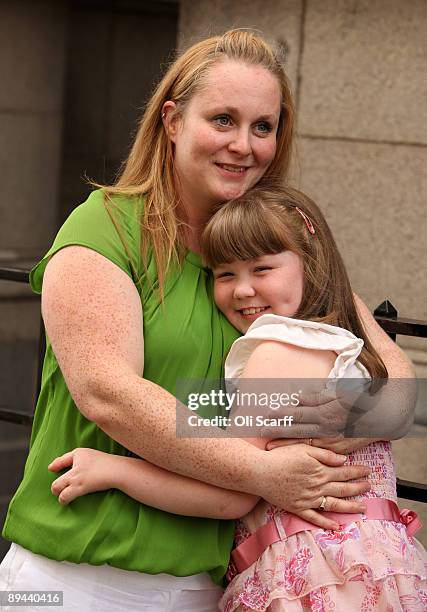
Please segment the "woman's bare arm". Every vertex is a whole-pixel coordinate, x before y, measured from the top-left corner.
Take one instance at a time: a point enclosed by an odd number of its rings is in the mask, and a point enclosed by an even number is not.
[[[215,440],[176,438],[176,418],[177,402],[171,394],[152,382],[143,378],[144,360],[143,331],[143,318],[140,297],[131,279],[115,265],[97,252],[82,247],[72,246],[60,250],[49,262],[45,271],[42,296],[42,311],[48,337],[73,399],[84,416],[93,421],[109,435],[135,453],[160,466],[187,475],[197,474],[207,481],[212,477],[212,459],[205,449],[221,447],[228,460],[236,459],[239,451],[247,461],[240,474],[241,480],[251,480],[255,477],[253,456],[254,450],[247,444],[237,441],[238,452],[233,452],[234,446],[219,429]],[[220,481],[232,480],[230,471],[221,476]]]
[[[366,305],[355,293],[354,295],[356,306],[366,332],[372,344],[382,359],[387,369],[389,377],[394,379],[409,378],[415,379],[415,372],[413,364],[404,352],[389,337],[379,325]]]
[[[416,400],[416,377],[413,364],[404,352],[389,337],[380,327],[367,307],[359,297],[355,295],[355,300],[358,312],[370,341],[382,359],[388,371],[388,383],[372,396],[364,394],[359,405],[365,409],[365,413],[357,421],[354,428],[354,436],[371,436],[386,440],[402,438],[407,434],[413,422]]]
[[[84,416],[93,421],[111,437],[136,454],[165,469],[221,487],[253,494],[291,511],[315,506],[320,482],[338,497],[356,495],[360,489],[359,484],[346,481],[363,477],[368,470],[355,466],[343,466],[344,458],[324,449],[279,449],[273,453],[260,450],[239,439],[230,439],[218,428],[215,438],[177,438],[176,433],[176,410],[181,408],[172,395],[157,385],[143,378],[142,312],[140,298],[131,279],[115,265],[97,252],[78,246],[69,246],[52,257],[46,268],[43,285],[42,306],[47,333],[73,399]],[[340,500],[340,511],[358,511],[357,503]]]
[[[369,428],[377,425],[379,419],[391,425],[388,431],[384,431],[382,437],[358,437],[346,438],[339,436],[332,439],[326,438],[315,438],[310,441],[315,446],[347,454],[377,441],[384,440],[397,439],[404,436],[412,424],[416,398],[415,372],[413,364],[404,352],[389,337],[381,328],[375,320],[369,309],[358,296],[354,294],[355,303],[366,332],[370,340],[385,364],[388,371],[389,378],[400,382],[392,383],[392,401],[382,400],[381,405],[378,400],[376,411],[368,411],[358,422],[358,428],[362,435],[369,436]],[[308,442],[308,439],[277,439],[267,443],[267,449],[271,450],[275,448]],[[399,406],[399,410],[394,412],[395,420],[391,423],[389,411],[386,404]],[[380,399],[374,397],[373,402]]]

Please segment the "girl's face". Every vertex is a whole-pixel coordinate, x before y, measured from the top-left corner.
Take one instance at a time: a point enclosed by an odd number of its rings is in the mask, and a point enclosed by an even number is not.
[[[240,331],[245,334],[252,322],[264,314],[271,313],[284,316],[293,316],[297,311],[301,303],[303,292],[303,264],[300,256],[291,251],[284,251],[278,254],[264,255],[256,259],[243,261],[237,260],[230,263],[223,264],[214,269],[214,294],[217,305],[231,323]]]
[[[217,204],[241,195],[258,182],[274,159],[276,151],[276,137],[281,107],[281,94],[277,78],[263,67],[226,59],[214,64],[207,74],[202,86],[192,97],[185,108],[182,116],[173,112],[176,107],[172,101],[164,105],[166,129],[175,146],[174,161],[180,195],[187,206],[208,211]]]

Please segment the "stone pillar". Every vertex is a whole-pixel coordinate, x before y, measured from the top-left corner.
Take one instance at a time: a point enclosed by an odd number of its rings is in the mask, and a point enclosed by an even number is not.
[[[35,3],[30,0],[0,3],[0,140],[0,165],[2,172],[0,210],[0,247],[4,259],[4,251],[33,252],[38,253],[48,245],[54,232],[60,162],[65,51],[66,3],[55,0],[42,0]]]
[[[0,165],[1,172],[0,193],[0,265],[13,265],[17,258],[24,261],[42,255],[49,245],[55,231],[61,154],[62,114],[66,37],[66,2],[61,0],[16,0],[0,3]],[[37,341],[40,323],[40,301],[26,286],[0,280],[0,402],[3,407],[26,411],[32,411],[35,391]],[[0,422],[0,526],[2,526],[11,492],[16,489],[22,474],[30,432],[28,427]],[[10,544],[0,539],[0,560]]]
[[[0,207],[0,262],[6,264],[18,258],[24,260],[40,256],[48,247],[56,228],[56,216],[61,156],[62,113],[65,65],[66,30],[66,3],[62,1],[44,0],[35,3],[30,0],[0,3],[0,167],[2,171]],[[0,281],[0,339],[4,341],[34,338],[38,336],[38,302],[31,301],[31,292],[26,287]]]

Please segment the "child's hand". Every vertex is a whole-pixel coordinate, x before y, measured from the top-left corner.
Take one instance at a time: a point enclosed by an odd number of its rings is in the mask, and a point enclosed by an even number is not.
[[[114,475],[118,466],[115,461],[116,456],[93,449],[87,448],[77,448],[55,459],[48,467],[51,472],[58,472],[66,468],[71,468],[52,483],[51,490],[54,495],[58,496],[58,501],[63,505],[67,505],[78,497],[93,492],[105,490],[114,487]]]

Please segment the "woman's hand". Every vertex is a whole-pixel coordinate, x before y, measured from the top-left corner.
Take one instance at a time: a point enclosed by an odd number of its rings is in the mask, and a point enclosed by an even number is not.
[[[266,453],[269,476],[262,481],[260,494],[263,498],[273,504],[297,515],[325,529],[338,529],[337,523],[323,515],[317,510],[326,496],[326,511],[340,512],[363,513],[367,508],[363,502],[347,500],[342,498],[358,495],[369,490],[370,486],[367,481],[351,482],[347,481],[364,478],[369,475],[370,469],[364,466],[345,466],[346,456],[338,455],[331,451],[302,444],[278,447],[270,452]],[[286,472],[279,468],[285,464]]]
[[[109,489],[114,487],[116,482],[116,474],[119,469],[118,463],[121,457],[88,448],[77,448],[55,459],[48,467],[49,471],[58,472],[66,468],[70,468],[66,473],[54,480],[51,486],[52,493],[58,497],[58,501],[63,505],[67,505],[75,499],[85,494]]]
[[[370,438],[346,438],[343,435],[339,436],[331,437],[296,439],[298,438],[286,439],[275,439],[267,443],[266,450],[272,450],[279,447],[293,445],[301,443],[333,451],[333,452],[346,455],[350,453],[365,447],[375,442],[381,441],[380,439]]]

